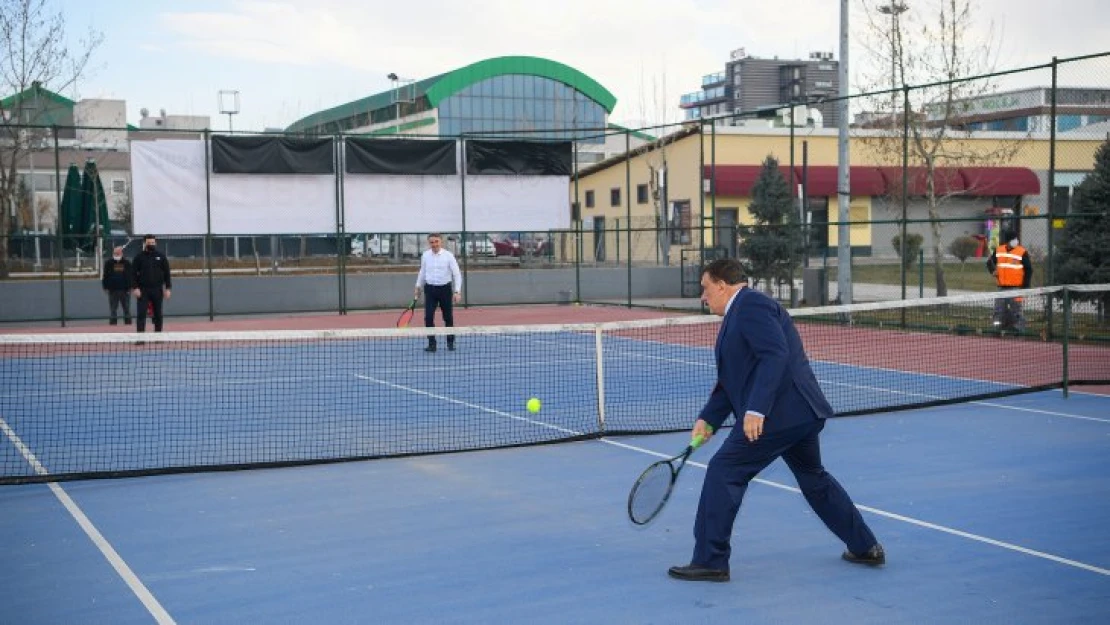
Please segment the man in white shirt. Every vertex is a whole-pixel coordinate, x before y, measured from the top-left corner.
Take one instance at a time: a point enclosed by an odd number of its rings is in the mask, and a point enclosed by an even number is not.
[[[414,296],[419,298],[422,289],[425,300],[425,327],[435,327],[434,317],[437,304],[441,309],[446,327],[453,327],[453,304],[461,301],[462,276],[457,262],[453,254],[442,247],[442,236],[438,233],[432,233],[427,236],[429,248],[423,252],[419,271],[415,287]],[[437,349],[436,336],[429,336],[425,351],[434,353]],[[447,335],[447,350],[455,351],[455,335]]]

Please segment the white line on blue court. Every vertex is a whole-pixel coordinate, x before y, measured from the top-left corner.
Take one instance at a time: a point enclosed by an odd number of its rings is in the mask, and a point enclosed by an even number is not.
[[[1035,413],[1068,418],[1106,423],[1110,423],[1110,418],[1102,418],[1052,411],[1030,408],[1014,406],[984,401],[973,401],[972,404],[980,405],[1018,411]]]
[[[148,611],[160,625],[176,625],[174,620],[90,520],[62,487],[57,482],[48,482],[47,485],[56,497]],[[50,474],[45,467],[4,419],[0,416],[0,430],[8,438],[38,475],[45,476]]]
[[[1092,572],[1105,576],[1110,576],[1110,570],[1074,560],[975,534],[868,506],[856,504],[857,508],[863,511],[906,523],[1002,548]],[[599,442],[661,458],[670,458],[670,455],[603,438]],[[800,494],[799,488],[755,477],[752,481],[778,489]],[[707,468],[704,463],[688,461],[687,465],[695,466],[703,469]]]
[[[543,422],[516,415],[506,412],[437,394],[407,386],[394,383],[369,376],[359,374],[355,374],[354,377],[392,388],[397,389],[463,406],[484,412],[520,421],[541,427],[576,436],[582,436],[584,433]]]

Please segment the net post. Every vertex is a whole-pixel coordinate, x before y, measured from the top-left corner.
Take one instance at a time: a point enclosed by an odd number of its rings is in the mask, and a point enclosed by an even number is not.
[[[599,326],[595,328],[596,377],[598,409],[598,427],[599,435],[604,435],[605,431],[605,395],[603,341],[602,328]]]
[[[1069,397],[1069,338],[1071,327],[1071,302],[1070,289],[1065,287],[1062,294],[1063,310],[1063,327],[1062,350],[1062,392],[1065,399]]]

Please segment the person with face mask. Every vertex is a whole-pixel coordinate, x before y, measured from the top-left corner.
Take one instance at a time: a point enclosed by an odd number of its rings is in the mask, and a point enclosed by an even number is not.
[[[163,330],[163,300],[171,297],[171,276],[169,264],[165,254],[156,248],[156,237],[148,233],[143,240],[143,249],[137,254],[132,262],[132,277],[131,284],[135,296],[138,300],[137,305],[136,330],[140,333],[145,332],[148,305],[152,308],[155,333]]]
[[[1033,269],[1029,254],[1025,248],[1021,246],[1016,232],[1008,231],[1002,233],[1002,242],[987,260],[987,269],[996,279],[999,290],[1003,291],[1030,288]],[[1022,309],[1023,300],[1020,296],[1009,298],[1000,298],[995,301],[995,307],[992,321],[995,328],[1001,331],[1012,330],[1019,332],[1023,330],[1025,325]]]
[[[102,286],[109,299],[110,313],[109,325],[117,325],[118,317],[117,313],[119,308],[122,308],[125,325],[131,325],[131,317],[129,293],[132,273],[132,267],[131,262],[123,257],[123,247],[114,247],[112,258],[104,263]]]

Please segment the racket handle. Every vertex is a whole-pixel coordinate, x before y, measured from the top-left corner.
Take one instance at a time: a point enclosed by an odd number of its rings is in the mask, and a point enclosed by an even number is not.
[[[705,437],[701,435],[697,435],[692,438],[690,445],[692,448],[696,449],[702,445],[705,441]],[[707,426],[706,429],[707,433],[711,435],[713,433],[713,429],[711,426]]]

